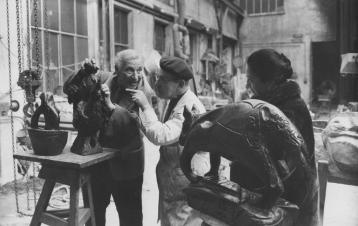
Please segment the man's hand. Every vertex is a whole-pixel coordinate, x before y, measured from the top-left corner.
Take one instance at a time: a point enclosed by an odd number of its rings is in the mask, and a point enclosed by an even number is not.
[[[138,105],[141,109],[143,111],[151,106],[150,105],[148,101],[148,100],[143,91],[139,90],[131,89],[127,88],[126,91],[130,92],[132,96],[132,100],[136,103],[138,104]]]
[[[110,91],[109,87],[105,84],[102,84],[101,86],[101,90],[103,93],[105,97],[105,103],[109,110],[111,110],[115,109],[115,105],[112,102],[110,98]]]

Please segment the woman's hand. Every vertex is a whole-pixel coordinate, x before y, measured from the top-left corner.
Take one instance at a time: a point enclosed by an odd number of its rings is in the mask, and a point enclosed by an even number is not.
[[[101,87],[101,91],[104,93],[105,97],[105,103],[109,110],[111,110],[115,109],[115,105],[112,102],[110,98],[110,91],[109,87],[105,84],[102,84]]]
[[[138,104],[138,105],[141,109],[143,112],[146,109],[150,107],[150,105],[147,98],[142,90],[138,90],[132,89],[127,88],[126,91],[130,92],[132,96],[132,100],[136,103]]]

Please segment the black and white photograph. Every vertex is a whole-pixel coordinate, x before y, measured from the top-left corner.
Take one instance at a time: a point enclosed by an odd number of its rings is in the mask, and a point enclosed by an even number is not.
[[[0,226],[307,226],[358,226],[358,0],[0,0]]]

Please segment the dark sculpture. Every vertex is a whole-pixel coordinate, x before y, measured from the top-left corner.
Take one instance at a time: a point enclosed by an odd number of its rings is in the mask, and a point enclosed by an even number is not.
[[[45,130],[58,130],[59,128],[60,118],[59,114],[60,112],[57,108],[55,104],[54,98],[52,93],[48,92],[46,93],[41,93],[40,96],[41,104],[35,111],[32,117],[31,118],[31,128],[37,129],[38,127],[38,122],[40,115],[44,115],[45,125]]]
[[[99,136],[100,132],[104,127],[109,117],[109,113],[104,104],[104,96],[101,90],[101,83],[95,74],[98,70],[94,61],[86,62],[84,65],[72,79],[65,84],[65,86],[73,86],[77,87],[77,91],[73,93],[68,92],[68,88],[63,90],[68,96],[69,103],[73,103],[73,127],[78,130],[78,134],[71,148],[71,152],[83,155],[87,155],[102,152],[102,148],[99,143]]]
[[[41,105],[36,109],[31,118],[31,128],[27,128],[28,131],[34,153],[34,154],[38,155],[49,156],[61,154],[67,142],[68,132],[63,130],[59,130],[60,126],[60,120],[59,111],[56,106],[53,95],[50,91],[45,93],[41,93],[40,97],[41,101]],[[40,115],[43,115],[45,123],[44,128],[45,129],[39,128],[38,124]]]
[[[183,130],[179,141],[184,147],[181,159],[181,166],[184,173],[193,184],[201,183],[206,180],[192,173],[191,160],[196,152],[201,151],[218,154],[230,160],[236,161],[247,169],[249,179],[240,186],[252,189],[253,185],[247,181],[260,182],[263,187],[256,188],[252,191],[263,195],[260,199],[245,199],[251,206],[255,206],[262,210],[269,210],[276,206],[280,197],[296,205],[300,208],[297,225],[311,225],[316,216],[311,216],[310,212],[315,212],[315,205],[313,196],[317,194],[316,173],[309,165],[306,160],[308,155],[306,146],[302,137],[294,126],[289,120],[278,108],[265,102],[257,100],[248,100],[236,104],[228,105],[205,114],[195,119],[188,109],[184,110],[185,121],[183,125]],[[230,224],[241,225],[241,222],[230,222],[226,219],[220,219]],[[239,210],[236,214],[243,214]],[[212,210],[212,214],[217,210]]]

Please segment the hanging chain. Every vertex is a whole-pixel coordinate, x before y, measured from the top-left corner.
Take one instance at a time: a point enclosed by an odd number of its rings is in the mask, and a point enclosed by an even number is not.
[[[26,0],[26,9],[27,15],[26,13],[27,19],[27,23],[26,21],[27,27],[27,37],[26,35],[27,41],[27,58],[28,68],[30,71],[32,66],[31,63],[31,32],[30,28],[31,24],[30,19],[31,13],[30,15],[30,10],[29,1],[31,0]]]
[[[33,0],[34,2],[34,21],[35,29],[34,27],[35,45],[35,51],[36,63],[36,67],[37,73],[40,73],[40,51],[39,34],[39,29],[38,12],[38,0]]]
[[[21,36],[22,38],[22,10],[20,9],[22,9],[21,5],[20,0],[16,0],[16,12],[17,30],[17,38],[18,56],[18,66],[19,74],[22,73],[23,68],[22,67],[23,60],[22,41]],[[29,193],[30,191],[28,182],[26,179],[26,184],[25,189],[26,187],[26,193],[27,209],[30,210],[30,200]]]
[[[12,94],[12,78],[11,63],[11,51],[10,53],[11,48],[10,43],[11,43],[10,38],[10,32],[9,5],[9,0],[6,0],[7,23],[7,27],[8,55],[8,61],[9,81],[9,87],[10,103],[10,105],[13,97]],[[16,163],[14,157],[13,159],[13,163],[14,181],[14,187],[16,203],[16,209],[18,213],[19,211],[19,207],[18,192],[17,188],[16,171]],[[11,123],[11,140],[13,153],[15,153],[14,131],[13,113],[14,112],[10,111]]]
[[[45,75],[46,76],[45,81],[46,82],[48,81],[49,77],[50,58],[49,53],[49,33],[48,20],[47,5],[47,1],[44,1],[44,25],[46,34],[45,35],[45,55],[46,67],[47,67]],[[47,85],[46,88],[47,89],[48,89]]]
[[[23,18],[23,7],[22,0],[20,0],[19,3],[19,21],[20,37],[20,41],[21,48],[20,50],[21,54],[22,70],[20,71],[24,70],[25,66],[24,46],[25,45],[24,40],[24,35]]]
[[[16,14],[17,30],[17,39],[18,55],[18,65],[19,73],[23,72],[22,71],[22,67],[21,52],[21,37],[20,20],[19,4],[19,0],[16,0]]]

